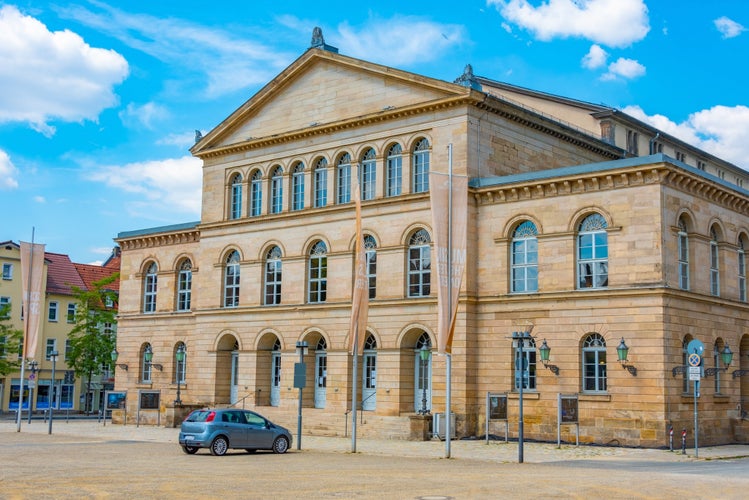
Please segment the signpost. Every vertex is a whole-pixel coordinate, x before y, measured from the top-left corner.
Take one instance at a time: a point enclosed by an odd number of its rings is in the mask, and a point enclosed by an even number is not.
[[[688,343],[687,347],[688,361],[688,372],[689,380],[694,382],[694,417],[695,449],[695,457],[698,458],[698,406],[697,399],[699,396],[699,387],[702,371],[702,355],[704,351],[704,345],[701,341],[694,339]]]

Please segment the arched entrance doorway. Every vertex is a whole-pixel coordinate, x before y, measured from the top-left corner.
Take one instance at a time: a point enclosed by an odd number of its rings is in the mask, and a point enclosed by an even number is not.
[[[215,388],[215,397],[216,403],[223,404],[232,404],[238,401],[239,373],[240,368],[239,357],[239,343],[237,338],[232,334],[225,334],[220,339],[217,346],[215,371],[216,375]]]
[[[427,413],[431,412],[432,402],[432,368],[431,341],[429,335],[424,331],[416,342],[414,356],[415,377],[414,410],[418,413]],[[426,359],[422,359],[422,350],[428,350],[428,355]]]

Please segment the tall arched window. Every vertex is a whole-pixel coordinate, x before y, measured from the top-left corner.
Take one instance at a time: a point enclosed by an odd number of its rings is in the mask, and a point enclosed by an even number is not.
[[[349,154],[345,153],[339,158],[336,169],[337,197],[336,203],[340,204],[351,202],[351,158]]]
[[[241,216],[242,194],[242,175],[238,173],[232,176],[230,184],[230,219],[239,219]]]
[[[402,191],[402,147],[398,144],[394,144],[389,149],[387,153],[386,180],[386,196],[389,197],[400,195]]]
[[[151,313],[156,311],[157,283],[157,273],[158,269],[155,262],[151,262],[146,271],[144,279],[143,308],[143,313]]]
[[[431,290],[430,285],[431,274],[430,235],[426,230],[422,229],[412,235],[409,241],[408,256],[408,297],[424,297],[430,295]]]
[[[270,212],[274,214],[282,212],[283,202],[283,170],[280,166],[276,166],[272,173],[271,180],[271,199]]]
[[[184,384],[186,379],[186,374],[187,352],[184,342],[178,342],[175,346],[172,358],[175,360],[174,383]],[[181,361],[177,358],[176,354],[181,351],[182,355],[182,359]]]
[[[282,270],[281,251],[278,246],[274,246],[266,253],[265,272],[265,291],[264,296],[266,305],[276,305],[281,303]]]
[[[689,251],[687,225],[684,217],[681,217],[678,222],[678,259],[679,287],[683,290],[689,290],[690,286],[689,259]]]
[[[237,307],[239,304],[240,268],[240,259],[237,251],[231,251],[228,255],[225,261],[224,274],[224,299],[223,303],[224,307]]]
[[[260,170],[255,170],[251,177],[250,206],[250,216],[255,217],[261,215],[262,205],[262,174]]]
[[[377,352],[376,354],[377,345],[376,340],[373,335],[368,333],[364,345],[364,350],[362,354],[363,364],[362,397],[361,407],[365,411],[373,411],[376,407],[376,383],[377,361]]]
[[[414,410],[420,413],[425,413],[431,411],[432,391],[431,375],[432,371],[431,340],[426,332],[423,332],[417,340],[415,347],[414,359],[415,361],[415,379]],[[422,349],[427,349],[429,353],[428,359],[422,360],[421,353]]]
[[[377,245],[373,236],[369,235],[364,235],[364,245],[366,261],[366,269],[368,281],[369,293],[369,298],[373,300],[376,296],[376,282],[377,260],[376,251]]]
[[[511,264],[512,282],[512,292],[534,292],[538,290],[538,257],[537,228],[531,221],[523,221],[513,232]]]
[[[327,277],[327,248],[324,242],[319,241],[313,245],[310,252],[309,263],[308,294],[308,303],[321,303],[326,301]]]
[[[190,259],[185,259],[180,263],[177,279],[177,311],[189,311],[191,308],[191,296],[192,274],[192,265]]]
[[[314,204],[315,208],[325,207],[327,203],[327,175],[328,177],[327,160],[324,158],[320,158],[317,162],[314,168]]]
[[[429,189],[429,175],[430,153],[428,140],[424,138],[419,141],[414,149],[412,166],[413,180],[412,191],[415,193],[427,192]]]
[[[594,333],[587,336],[584,341],[582,350],[583,370],[583,392],[605,392],[607,389],[606,356],[606,344],[604,339],[600,334]]]
[[[578,230],[578,288],[602,288],[608,286],[608,263],[607,222],[600,214],[595,213],[583,219]]]
[[[720,284],[719,275],[720,273],[719,268],[719,252],[718,235],[715,226],[713,226],[710,231],[711,238],[710,243],[710,285],[711,295],[716,296],[720,296]]]
[[[738,239],[737,264],[738,284],[739,300],[743,302],[747,302],[746,273],[745,250],[745,238],[742,234]]]
[[[374,199],[376,190],[376,155],[374,149],[370,148],[365,153],[362,159],[360,170],[361,196],[360,200],[364,201]]]
[[[305,189],[304,180],[305,175],[304,170],[304,164],[300,162],[294,166],[292,177],[292,210],[295,211],[302,210],[304,206]]]

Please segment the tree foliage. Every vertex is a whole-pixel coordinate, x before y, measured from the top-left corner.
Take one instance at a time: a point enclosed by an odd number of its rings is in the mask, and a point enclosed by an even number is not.
[[[0,307],[0,376],[6,375],[17,370],[21,364],[21,359],[18,355],[19,349],[23,338],[23,334],[22,330],[13,328],[10,312],[11,308],[10,304],[5,304]]]

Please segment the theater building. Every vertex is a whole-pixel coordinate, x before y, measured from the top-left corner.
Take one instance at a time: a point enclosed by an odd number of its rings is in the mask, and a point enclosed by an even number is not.
[[[116,388],[128,392],[128,413],[137,412],[138,391],[159,391],[160,409],[142,414],[144,420],[172,423],[194,406],[235,404],[254,409],[294,429],[299,403],[294,378],[297,342],[307,342],[304,433],[344,436],[350,429],[353,358],[348,349],[355,245],[354,189],[360,191],[369,277],[369,308],[367,334],[357,376],[358,435],[403,439],[419,438],[432,416],[445,411],[446,360],[436,349],[437,302],[429,171],[469,177],[466,268],[460,293],[451,358],[451,404],[457,437],[484,435],[487,393],[506,395],[510,437],[517,435],[518,389],[523,384],[525,439],[556,440],[559,394],[576,398],[581,442],[656,447],[668,444],[668,428],[693,428],[693,393],[687,370],[689,342],[696,339],[704,344],[700,399],[700,443],[729,443],[749,439],[745,408],[749,398],[749,335],[745,259],[749,235],[749,193],[742,187],[748,178],[743,170],[614,109],[509,85],[474,75],[470,66],[452,83],[341,55],[316,35],[307,51],[194,145],[191,153],[204,161],[201,221],[120,233],[116,241],[122,247]],[[532,326],[533,340],[518,350],[510,336]],[[490,420],[490,434],[504,433],[505,421]],[[562,439],[574,441],[575,427],[562,426]],[[629,350],[621,362],[616,351],[623,341]],[[552,350],[545,363],[539,350],[544,344]],[[721,355],[734,353],[727,368]]]

